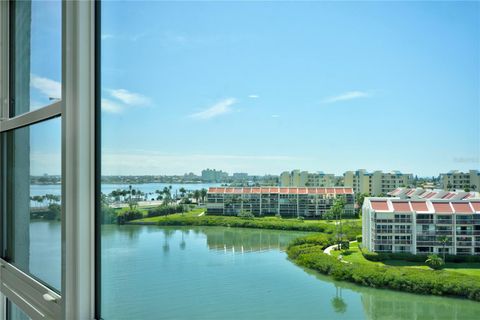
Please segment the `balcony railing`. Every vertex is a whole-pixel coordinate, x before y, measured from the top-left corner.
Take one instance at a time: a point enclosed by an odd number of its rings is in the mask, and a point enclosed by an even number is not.
[[[373,222],[380,223],[411,223],[412,221],[412,219],[376,219],[372,219]]]
[[[456,220],[456,224],[467,225],[475,224],[473,220]]]
[[[457,241],[456,244],[458,246],[472,246],[472,241]]]
[[[411,230],[404,230],[400,229],[396,229],[395,228],[394,233],[407,234],[407,233],[410,234],[411,232]]]
[[[418,219],[416,220],[417,224],[433,224],[434,222],[433,220],[427,219]]]
[[[437,219],[437,224],[452,224],[453,222],[450,218],[450,220]]]
[[[393,244],[393,241],[391,240],[374,240],[374,243],[377,245],[385,245],[385,244],[389,245]]]
[[[395,240],[394,244],[410,244],[413,242],[410,240]]]
[[[437,244],[437,242],[435,241],[417,241],[417,245],[421,245],[436,246]]]

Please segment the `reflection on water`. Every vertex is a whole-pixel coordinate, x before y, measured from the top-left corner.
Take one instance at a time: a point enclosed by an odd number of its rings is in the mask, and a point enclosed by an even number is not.
[[[298,267],[288,260],[283,250],[290,241],[304,233],[267,230],[243,229],[216,227],[196,227],[120,226],[103,226],[102,243],[103,285],[102,306],[104,319],[263,319],[462,319],[475,319],[480,312],[480,303],[457,299],[414,295],[399,292],[362,287],[349,283],[332,281],[332,279]]]
[[[230,251],[240,253],[273,250],[284,250],[292,240],[300,236],[308,234],[309,233],[290,232],[271,230],[239,229],[219,228],[209,230],[206,234],[208,247],[213,250]]]

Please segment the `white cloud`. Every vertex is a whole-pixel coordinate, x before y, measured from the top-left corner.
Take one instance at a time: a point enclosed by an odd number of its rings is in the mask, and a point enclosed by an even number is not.
[[[247,171],[252,174],[256,173],[260,174],[268,172],[273,173],[281,172],[286,167],[293,167],[306,158],[271,154],[271,155],[209,154],[166,154],[155,151],[132,149],[120,151],[111,149],[106,149],[102,154],[102,172],[107,175],[114,174],[179,174],[189,171],[200,173],[202,169],[210,167],[225,170],[230,173]],[[259,167],[265,168],[265,172],[261,169],[257,172]]]
[[[371,96],[371,94],[366,92],[360,91],[348,91],[350,92],[346,92],[339,95],[330,97],[323,100],[322,103],[335,103],[335,102],[351,100],[361,98],[366,98]]]
[[[111,94],[111,96],[115,98],[125,104],[131,106],[145,106],[150,105],[151,102],[150,99],[140,94],[131,92],[125,89],[112,89],[107,91]]]
[[[278,118],[281,116],[277,114],[275,114],[270,117],[274,118]]]
[[[40,91],[41,93],[49,98],[54,98],[58,99],[61,98],[61,83],[47,78],[37,76],[33,74],[31,74],[31,86]]]
[[[259,98],[259,95],[255,94],[250,94],[249,96],[248,94],[248,98],[255,99]]]
[[[101,107],[103,111],[110,113],[120,113],[123,109],[123,107],[115,102],[110,100],[111,99],[102,99],[101,102]]]
[[[102,40],[106,40],[109,39],[114,38],[114,35],[110,34],[102,34],[101,37]]]
[[[201,120],[206,120],[228,113],[232,111],[232,110],[231,106],[235,104],[237,102],[235,98],[227,98],[216,103],[212,106],[204,110],[190,115],[190,117]]]

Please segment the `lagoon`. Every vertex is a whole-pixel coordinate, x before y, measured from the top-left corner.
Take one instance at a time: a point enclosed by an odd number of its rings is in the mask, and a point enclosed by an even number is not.
[[[302,269],[288,260],[284,249],[291,240],[306,233],[301,232],[217,227],[171,227],[124,225],[103,225],[102,231],[102,315],[104,319],[284,319],[455,319],[463,320],[476,319],[480,311],[480,303],[463,299],[417,295],[388,290],[375,289],[333,280],[310,270]],[[59,241],[60,223],[51,221],[33,221],[30,227],[31,234],[30,261],[31,271],[44,280],[59,287],[60,250]]]

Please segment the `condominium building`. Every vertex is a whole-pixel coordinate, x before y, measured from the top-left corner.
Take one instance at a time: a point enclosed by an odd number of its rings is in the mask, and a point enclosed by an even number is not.
[[[201,175],[202,180],[206,182],[221,182],[227,179],[228,177],[228,173],[221,171],[223,170],[208,169],[204,169],[206,170],[202,170]]]
[[[344,173],[344,186],[348,187],[352,187],[355,193],[362,193],[372,195],[384,195],[393,190],[399,187],[407,187],[413,183],[413,174],[404,174],[398,171],[388,172],[390,173],[384,173],[381,171],[374,171],[373,173],[369,173],[364,169],[360,169],[356,171],[348,171]]]
[[[290,172],[286,171],[281,173],[280,178],[280,186],[285,187],[332,187],[336,185],[336,178],[334,174],[328,174],[321,172],[311,173],[307,171],[294,170]]]
[[[467,200],[480,199],[480,193],[475,191],[448,191],[440,189],[409,188],[398,188],[386,194],[393,197],[397,197],[403,199],[434,199],[457,200]]]
[[[354,215],[354,196],[352,188],[335,187],[333,188],[311,188],[283,187],[264,187],[242,188],[209,188],[207,195],[207,213],[221,215],[236,215],[244,210],[252,213],[256,216],[274,215],[279,214],[283,217],[296,217],[319,218],[327,212],[331,207],[336,199],[343,198],[345,201],[344,216]]]
[[[474,190],[480,190],[480,172],[477,170],[469,170],[469,172],[460,172],[457,170],[453,170],[447,173],[440,174],[440,183],[444,190],[450,190],[461,189]]]
[[[382,252],[403,252],[415,254],[428,254],[433,253],[442,254],[444,249],[446,254],[461,255],[480,255],[480,200],[444,200],[440,199],[434,200],[410,200],[395,198],[366,198],[362,210],[362,220],[363,246],[371,251]]]

